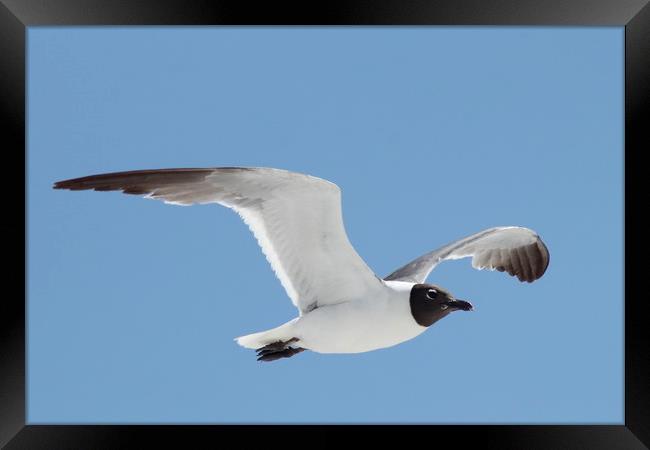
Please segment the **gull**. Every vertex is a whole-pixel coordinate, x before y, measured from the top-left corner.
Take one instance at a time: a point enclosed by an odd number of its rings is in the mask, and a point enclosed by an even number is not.
[[[132,171],[102,174],[56,182],[53,189],[115,191],[157,199],[173,205],[184,205],[217,203],[236,211],[253,233],[273,270],[298,312],[298,316],[276,328],[234,338],[240,346],[257,350],[257,361],[272,361],[308,350],[319,353],[361,353],[394,346],[414,338],[452,312],[474,310],[471,303],[458,299],[443,287],[425,282],[431,271],[442,261],[471,257],[472,268],[503,271],[529,284],[543,276],[549,264],[549,251],[539,235],[531,229],[518,226],[500,226],[487,229],[455,241],[422,255],[383,278],[378,277],[357,253],[349,241],[344,227],[341,205],[341,191],[337,185],[321,178],[274,168],[219,167],[215,168],[184,168]]]

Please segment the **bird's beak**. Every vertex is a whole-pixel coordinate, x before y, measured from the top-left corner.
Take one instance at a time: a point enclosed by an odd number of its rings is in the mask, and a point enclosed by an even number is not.
[[[451,301],[447,303],[449,306],[459,310],[468,311],[472,311],[473,309],[473,305],[467,301],[455,299],[456,300]]]

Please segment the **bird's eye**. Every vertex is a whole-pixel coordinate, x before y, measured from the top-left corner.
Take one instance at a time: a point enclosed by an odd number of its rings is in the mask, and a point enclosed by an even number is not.
[[[434,289],[429,289],[426,294],[429,299],[434,300],[437,298],[438,292]]]

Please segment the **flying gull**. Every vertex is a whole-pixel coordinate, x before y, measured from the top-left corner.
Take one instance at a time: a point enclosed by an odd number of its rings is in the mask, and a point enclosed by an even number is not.
[[[258,361],[271,361],[292,356],[305,350],[321,353],[360,353],[393,346],[418,336],[434,323],[455,311],[469,311],[474,309],[469,302],[458,299],[441,286],[424,283],[429,274],[441,261],[471,257],[473,268],[506,272],[524,282],[533,282],[544,274],[549,263],[549,252],[539,235],[530,229],[516,226],[502,226],[487,229],[420,256],[382,279],[375,275],[349,242],[344,226],[341,207],[341,191],[337,185],[321,178],[273,168],[220,167],[210,168],[143,170],[103,174],[61,181],[54,184],[54,189],[113,191],[139,195],[177,205],[217,203],[237,212],[253,233],[267,259],[299,313],[297,317],[276,328],[235,338],[241,346],[257,350]]]

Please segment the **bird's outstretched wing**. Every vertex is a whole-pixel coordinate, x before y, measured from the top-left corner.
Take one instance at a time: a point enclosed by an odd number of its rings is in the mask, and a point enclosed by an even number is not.
[[[363,296],[382,286],[382,281],[376,276],[352,247],[345,232],[342,216],[340,190],[335,184],[319,178],[278,169],[229,167],[223,168],[144,170],[96,175],[57,182],[54,189],[110,191],[118,190],[128,194],[140,195],[178,205],[217,203],[235,210],[252,231],[277,276],[295,306],[303,313],[322,305],[343,302]]]
[[[546,246],[538,235],[532,230],[521,227],[494,227],[456,241],[423,255],[390,274],[384,279],[419,283],[423,283],[439,262],[449,259],[458,259],[472,256],[472,266],[480,270],[486,268],[491,270],[506,271],[512,276],[516,276],[521,281],[532,282],[540,278],[545,272],[548,265],[550,256]]]

